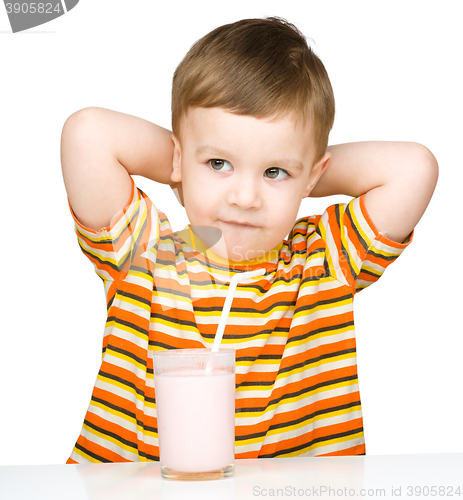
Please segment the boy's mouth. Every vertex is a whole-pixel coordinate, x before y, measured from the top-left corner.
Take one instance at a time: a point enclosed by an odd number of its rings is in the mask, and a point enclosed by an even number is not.
[[[221,221],[229,224],[241,226],[256,227],[254,225],[247,222],[231,220],[227,221]]]

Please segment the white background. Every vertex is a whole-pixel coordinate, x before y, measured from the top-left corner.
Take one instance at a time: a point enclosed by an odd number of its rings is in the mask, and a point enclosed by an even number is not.
[[[72,11],[56,20],[22,33],[12,34],[4,7],[0,4],[0,203],[1,210],[0,431],[0,465],[63,463],[69,456],[82,424],[100,362],[106,303],[101,281],[78,247],[60,170],[60,133],[67,116],[86,106],[100,106],[139,116],[170,128],[170,82],[176,66],[193,43],[215,27],[247,17],[281,16],[296,24],[312,43],[330,74],[337,105],[337,116],[329,143],[370,140],[402,140],[423,143],[435,154],[440,166],[440,179],[432,202],[416,229],[415,241],[377,283],[355,299],[360,382],[368,454],[463,452],[462,354],[462,233],[460,227],[462,164],[460,151],[463,115],[461,54],[463,47],[459,1],[449,1],[253,1],[206,1],[164,2],[152,0],[82,0]],[[137,183],[169,217],[175,229],[182,229],[188,220],[169,188],[138,178]],[[303,200],[300,216],[321,212],[328,205],[343,198]]]

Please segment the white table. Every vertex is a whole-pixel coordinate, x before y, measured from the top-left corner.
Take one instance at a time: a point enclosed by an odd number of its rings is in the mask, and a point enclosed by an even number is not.
[[[248,460],[236,460],[234,477],[223,480],[196,482],[180,482],[161,479],[159,463],[143,463],[31,466],[0,466],[0,500],[7,500],[147,500],[160,499],[167,500],[212,499],[216,500],[270,498],[415,498],[463,499],[463,453],[451,454],[438,454],[313,458],[295,458]]]

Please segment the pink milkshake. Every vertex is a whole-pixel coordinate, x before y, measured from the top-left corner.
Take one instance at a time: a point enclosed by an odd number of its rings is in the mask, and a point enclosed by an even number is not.
[[[155,388],[161,468],[163,477],[174,479],[207,479],[227,477],[233,475],[235,428],[235,396],[234,351],[224,350],[214,353],[207,349],[168,350],[154,354],[155,366]]]

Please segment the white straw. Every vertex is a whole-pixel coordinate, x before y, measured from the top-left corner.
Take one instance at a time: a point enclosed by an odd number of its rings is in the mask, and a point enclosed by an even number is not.
[[[224,305],[219,322],[217,330],[211,351],[213,352],[217,352],[221,343],[226,323],[228,318],[232,303],[235,290],[236,290],[237,283],[246,279],[265,274],[266,270],[264,269],[258,269],[260,270],[250,271],[235,274],[231,279],[228,291],[226,297]]]

